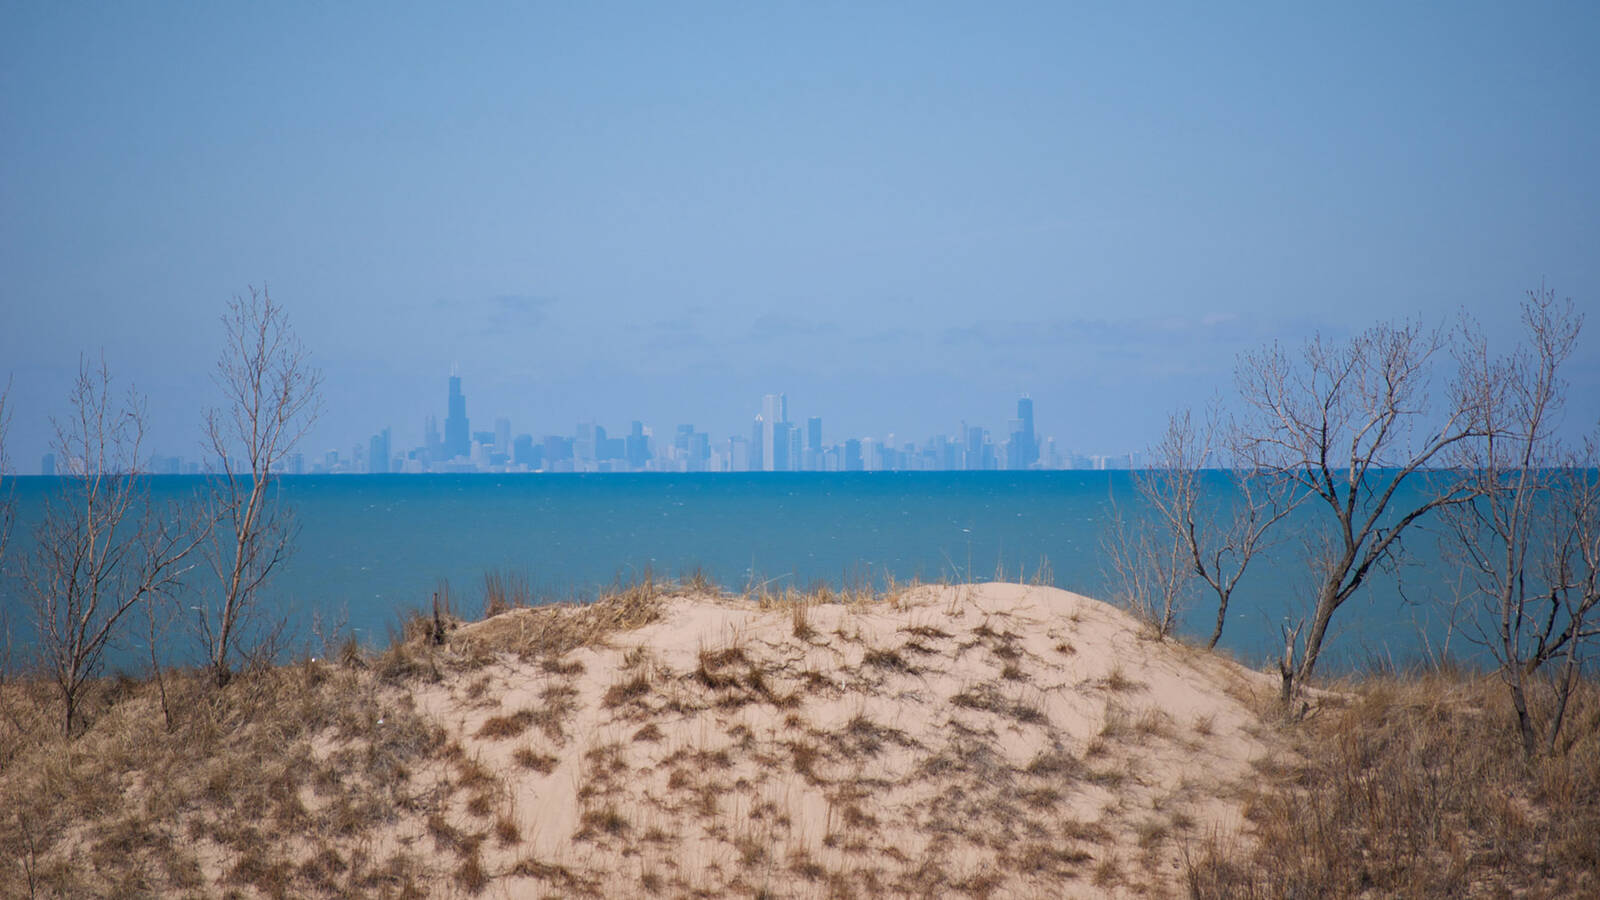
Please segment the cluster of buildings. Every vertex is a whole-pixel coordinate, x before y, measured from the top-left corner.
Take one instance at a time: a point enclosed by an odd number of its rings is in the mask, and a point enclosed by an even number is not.
[[[571,435],[513,433],[509,419],[496,417],[492,430],[472,430],[459,374],[450,376],[443,429],[434,415],[425,417],[423,445],[405,449],[395,447],[389,427],[345,451],[330,449],[319,455],[294,454],[285,465],[285,474],[354,474],[516,472],[692,472],[1091,469],[1119,469],[1139,466],[1138,454],[1084,456],[1059,450],[1053,438],[1040,438],[1035,431],[1033,401],[1025,395],[1017,401],[1016,414],[1002,433],[962,422],[956,433],[936,435],[920,442],[865,437],[826,442],[820,416],[791,421],[786,394],[766,394],[748,432],[717,439],[687,423],[661,435],[637,420],[617,436],[593,421],[580,421]],[[149,460],[148,471],[154,474],[198,474],[200,463],[159,455]],[[47,454],[41,464],[42,474],[56,475],[56,459]]]
[[[1025,396],[1017,401],[1016,416],[1001,433],[963,422],[956,435],[937,435],[920,442],[864,437],[826,443],[821,417],[791,420],[786,394],[766,394],[748,432],[719,439],[686,423],[662,434],[636,420],[616,436],[594,421],[580,421],[572,435],[513,433],[509,419],[496,417],[492,430],[472,430],[459,375],[449,376],[446,412],[442,429],[435,415],[425,417],[423,445],[403,450],[395,447],[388,427],[346,453],[331,449],[318,458],[295,457],[289,464],[290,473],[665,472],[972,470],[1059,468],[1125,468],[1138,463],[1128,456],[1079,456],[1059,452],[1052,437],[1041,439],[1035,431],[1033,401]]]

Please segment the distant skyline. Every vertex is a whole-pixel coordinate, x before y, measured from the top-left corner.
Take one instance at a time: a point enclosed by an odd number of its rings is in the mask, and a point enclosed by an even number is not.
[[[526,473],[923,471],[1060,469],[1120,469],[1140,466],[1144,451],[1100,452],[1064,445],[1035,429],[1035,400],[1026,394],[1015,399],[1015,416],[993,423],[984,417],[963,417],[935,434],[920,435],[886,432],[851,434],[829,429],[821,409],[792,415],[786,393],[763,395],[747,433],[714,434],[689,422],[663,423],[634,418],[619,428],[617,422],[584,417],[565,430],[524,431],[507,417],[479,411],[476,419],[468,405],[465,379],[454,369],[446,379],[444,430],[436,413],[424,413],[418,442],[395,438],[395,429],[386,425],[368,437],[316,450],[301,448],[285,457],[278,470],[287,475]],[[152,474],[206,474],[207,459],[155,452],[140,461]],[[19,474],[54,475],[68,467],[53,453],[45,453],[36,468],[22,467]]]
[[[0,13],[0,384],[12,380],[7,450],[15,469],[35,472],[80,357],[104,353],[118,384],[149,396],[149,453],[196,456],[226,298],[264,283],[284,306],[325,376],[326,414],[300,449],[309,456],[390,430],[396,448],[420,443],[425,413],[446,429],[439,374],[459,363],[476,408],[534,434],[567,432],[577,421],[691,423],[713,435],[749,433],[752,400],[778,391],[827,416],[830,433],[929,437],[969,415],[993,427],[1023,392],[1039,401],[1037,431],[1083,452],[1135,451],[1155,440],[1168,412],[1229,391],[1235,355],[1269,341],[1340,334],[1401,315],[1448,327],[1461,310],[1510,335],[1521,293],[1542,283],[1600,312],[1600,57],[1600,8],[1588,3],[1351,4],[1311,9],[1239,4],[1121,7],[808,4],[804,7],[488,4],[467,8],[283,3],[264,7],[6,5]],[[1570,369],[1569,429],[1600,419],[1600,318],[1592,318]]]

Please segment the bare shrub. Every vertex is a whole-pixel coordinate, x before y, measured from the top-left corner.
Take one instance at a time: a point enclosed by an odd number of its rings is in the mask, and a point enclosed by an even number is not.
[[[1569,699],[1584,669],[1600,626],[1595,620],[1600,598],[1600,435],[1592,436],[1577,452],[1563,449],[1555,431],[1567,392],[1560,371],[1575,345],[1584,319],[1569,300],[1559,303],[1551,291],[1530,292],[1522,308],[1528,343],[1505,356],[1492,355],[1487,337],[1476,326],[1465,324],[1461,351],[1460,405],[1474,411],[1476,435],[1452,448],[1451,461],[1472,495],[1469,501],[1446,509],[1446,556],[1457,568],[1479,614],[1469,619],[1479,642],[1493,653],[1517,716],[1517,727],[1525,754],[1553,751],[1564,724]],[[1548,672],[1556,702],[1543,722],[1536,722],[1527,698],[1529,680]]]
[[[1188,561],[1181,539],[1144,518],[1128,518],[1113,496],[1109,524],[1101,542],[1102,558],[1111,588],[1113,602],[1127,609],[1150,629],[1156,638],[1163,638],[1170,633],[1191,589],[1188,573]]]
[[[1123,588],[1124,601],[1162,639],[1170,633],[1183,606],[1192,600],[1197,582],[1216,598],[1217,615],[1207,646],[1214,647],[1220,639],[1232,594],[1257,554],[1269,546],[1269,535],[1303,498],[1287,480],[1265,477],[1242,463],[1237,427],[1213,406],[1198,424],[1187,408],[1170,417],[1163,439],[1149,451],[1149,466],[1134,471],[1131,479],[1148,518],[1134,526],[1113,515],[1113,537],[1121,544],[1107,555]],[[1141,576],[1126,570],[1133,565],[1147,573]],[[1214,470],[1227,463],[1226,473]]]
[[[214,598],[206,596],[194,607],[196,627],[218,686],[230,681],[236,663],[253,662],[271,644],[262,640],[258,595],[261,588],[290,552],[294,529],[291,511],[280,503],[274,484],[283,462],[318,417],[320,375],[310,367],[307,353],[287,321],[286,313],[266,292],[250,288],[248,298],[234,297],[222,319],[228,339],[213,377],[226,399],[226,410],[210,409],[205,420],[206,443],[216,465],[209,491],[215,538],[205,553],[220,587]]]
[[[1299,647],[1298,662],[1285,660],[1283,695],[1291,700],[1316,670],[1334,614],[1358,592],[1380,565],[1392,559],[1410,526],[1437,509],[1467,500],[1469,488],[1445,477],[1436,491],[1401,492],[1401,484],[1427,477],[1448,448],[1472,436],[1476,425],[1472,411],[1461,406],[1458,392],[1442,410],[1431,407],[1429,393],[1434,356],[1445,343],[1441,332],[1404,323],[1376,325],[1342,342],[1316,336],[1292,355],[1276,344],[1241,357],[1235,371],[1236,384],[1248,412],[1239,432],[1238,450],[1242,465],[1305,495],[1305,503],[1321,512],[1320,544],[1311,558],[1316,583],[1309,623]]]
[[[56,422],[55,449],[65,471],[60,496],[47,502],[32,552],[21,568],[25,594],[35,621],[42,660],[54,683],[60,704],[62,734],[73,734],[84,689],[97,672],[124,616],[140,604],[176,592],[187,569],[185,561],[207,535],[202,520],[175,508],[159,508],[150,500],[148,482],[139,466],[144,428],[144,401],[132,392],[120,407],[111,399],[111,375],[103,360],[96,369],[82,362],[70,396],[71,418]]]

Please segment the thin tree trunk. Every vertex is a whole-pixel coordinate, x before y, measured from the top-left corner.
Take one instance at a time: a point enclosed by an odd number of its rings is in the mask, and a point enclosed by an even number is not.
[[[1556,741],[1564,723],[1564,717],[1570,697],[1578,676],[1578,657],[1575,637],[1573,647],[1569,649],[1561,683],[1558,689],[1556,705],[1551,722],[1548,727],[1544,742],[1546,753],[1554,754]]]
[[[1517,717],[1518,727],[1525,758],[1531,759],[1536,755],[1537,739],[1527,705],[1523,683],[1520,673],[1513,673],[1509,686],[1513,705]]]
[[[1333,612],[1337,604],[1337,585],[1332,582],[1323,587],[1312,619],[1311,630],[1308,634],[1304,646],[1303,656],[1295,673],[1296,691],[1303,689],[1313,675]]]
[[[1226,594],[1220,594],[1219,599],[1218,611],[1215,626],[1206,646],[1208,650],[1214,649],[1219,641],[1224,627],[1229,598]]]

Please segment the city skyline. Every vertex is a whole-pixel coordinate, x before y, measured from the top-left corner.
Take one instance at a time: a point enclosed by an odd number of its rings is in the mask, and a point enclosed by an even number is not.
[[[1142,450],[1090,453],[1057,444],[1054,436],[1039,436],[1034,429],[1034,399],[1026,393],[1016,399],[1015,414],[1001,432],[979,421],[960,420],[952,431],[913,438],[892,433],[849,435],[828,442],[821,414],[791,419],[785,391],[761,396],[749,435],[716,436],[687,422],[660,429],[631,418],[624,434],[613,437],[609,428],[592,418],[579,419],[570,432],[513,431],[510,417],[489,414],[493,429],[472,428],[463,378],[454,366],[446,380],[445,429],[441,437],[435,412],[422,413],[421,442],[405,448],[394,443],[392,426],[386,425],[364,440],[319,450],[299,449],[285,465],[283,474],[435,474],[502,473],[927,471],[1126,468],[1138,465]],[[198,474],[204,471],[204,462],[156,452],[146,460],[153,474]],[[42,456],[38,474],[55,474],[59,464],[53,451]]]
[[[370,437],[365,456],[358,441],[346,457],[333,447],[307,462],[301,453],[292,474],[466,473],[471,472],[744,472],[1028,469],[1033,468],[1126,468],[1137,464],[1141,452],[1085,454],[1057,447],[1053,436],[1040,440],[1034,429],[1032,397],[1026,394],[1016,400],[1016,417],[1009,420],[1004,433],[962,420],[953,436],[938,433],[918,440],[899,440],[895,434],[846,436],[841,440],[825,441],[823,416],[807,416],[803,424],[790,418],[787,392],[763,394],[748,437],[736,433],[719,439],[689,423],[678,423],[660,434],[641,419],[630,420],[627,433],[617,438],[593,418],[580,419],[570,434],[521,432],[513,436],[510,418],[494,415],[494,430],[471,429],[460,373],[453,370],[448,378],[446,438],[437,441],[434,415],[424,415],[424,441],[406,452],[392,449],[389,426]]]

